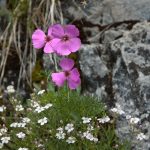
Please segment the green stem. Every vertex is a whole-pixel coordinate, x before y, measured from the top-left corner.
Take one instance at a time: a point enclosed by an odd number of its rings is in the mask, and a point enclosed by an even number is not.
[[[68,102],[70,99],[70,92],[68,87]]]

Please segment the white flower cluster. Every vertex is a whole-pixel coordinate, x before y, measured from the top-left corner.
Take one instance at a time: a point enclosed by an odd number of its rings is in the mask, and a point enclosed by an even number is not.
[[[87,139],[91,141],[98,142],[98,138],[95,137],[88,131],[85,132],[84,131],[82,137]]]
[[[40,106],[38,102],[31,100],[31,107],[35,108]]]
[[[6,144],[10,141],[10,137],[3,137],[2,136],[1,141],[2,144]]]
[[[17,150],[28,150],[28,148],[20,148]]]
[[[8,130],[5,126],[4,128],[1,128],[0,131],[0,136],[3,136],[6,132],[7,134],[7,130]]]
[[[15,91],[15,90],[13,85],[9,85],[8,87],[7,85],[7,92],[11,94],[16,92]]]
[[[45,91],[45,90],[41,90],[36,94],[41,95],[46,92]]]
[[[122,110],[120,105],[118,104],[116,104],[116,107],[111,109],[111,111],[114,113],[118,113],[116,114],[122,115],[126,113]]]
[[[19,123],[20,122],[15,122],[11,124],[10,123],[10,127],[17,128],[25,128],[26,124],[25,122]]]
[[[22,122],[25,123],[29,123],[31,120],[27,117],[23,118],[22,117]]]
[[[0,138],[1,136],[0,149],[4,148],[3,147],[3,145],[8,143],[10,139],[10,137],[7,137],[3,136],[7,133],[8,129],[5,127],[4,127],[0,129]],[[4,137],[1,137],[2,136]]]
[[[67,137],[69,138],[65,141],[69,144],[72,144],[76,142],[76,138],[71,136],[72,137]]]
[[[141,141],[142,140],[147,140],[148,138],[149,137],[143,134],[144,133],[139,133],[136,138],[138,138],[136,139]]]
[[[25,133],[21,132],[20,132],[16,134],[17,137],[21,139],[24,139],[26,135]]]
[[[136,117],[134,118],[130,118],[130,120],[129,120],[131,124],[137,124],[140,120],[140,119]]]
[[[101,123],[103,124],[109,122],[110,120],[111,119],[107,116],[105,117],[96,119],[100,122],[98,123]]]
[[[93,119],[86,117],[82,117],[83,124],[91,123],[89,122]]]
[[[1,106],[0,107],[0,112],[4,112],[6,109],[7,108],[3,105]]]
[[[64,132],[63,128],[62,127],[58,127],[60,128],[57,128],[58,133],[56,133],[57,140],[58,139],[65,139],[65,135],[66,135]]]
[[[20,104],[21,105],[16,105],[15,110],[18,111],[23,111],[24,109],[22,105]]]
[[[65,127],[65,129],[67,132],[68,133],[72,132],[74,129],[74,125],[72,123],[68,123]]]
[[[48,122],[48,120],[45,116],[44,118],[38,120],[38,123],[42,126]]]
[[[44,106],[40,106],[36,107],[35,112],[40,113],[43,111],[48,109],[53,106],[51,103],[49,103]]]

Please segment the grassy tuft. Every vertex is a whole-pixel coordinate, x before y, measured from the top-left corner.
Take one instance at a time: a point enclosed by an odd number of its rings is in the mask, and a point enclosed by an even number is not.
[[[7,122],[5,125],[8,129],[7,136],[10,136],[11,140],[7,145],[3,145],[5,149],[17,150],[21,147],[25,147],[31,150],[76,150],[127,150],[129,149],[129,145],[125,143],[122,144],[118,139],[115,133],[115,122],[113,118],[109,118],[111,120],[104,123],[101,123],[96,119],[101,118],[108,116],[107,110],[105,108],[104,104],[103,104],[95,98],[87,96],[82,96],[75,91],[69,91],[65,88],[54,92],[49,92],[39,95],[36,93],[32,93],[32,100],[28,100],[28,104],[24,105],[24,110],[16,111],[10,116],[14,117],[6,117]],[[10,124],[14,122],[22,122],[22,117],[28,117],[30,120],[30,122],[26,124],[25,128],[17,127],[10,127]],[[37,107],[33,106],[37,103],[39,108],[46,106],[49,102],[53,106],[38,113],[35,110]],[[73,125],[73,130],[69,133],[65,128],[68,123]],[[15,135],[20,132],[22,132],[26,134],[25,138],[20,139]],[[83,136],[85,132],[89,133],[98,140],[97,142],[92,140],[91,137]],[[46,116],[47,120],[44,125],[40,125],[38,121]],[[90,122],[84,124],[82,117],[86,117],[91,118]],[[70,144],[66,141],[70,137],[74,137],[75,143]],[[65,135],[63,139],[58,139],[57,132]],[[18,101],[12,100],[15,110],[17,104],[18,106]],[[57,130],[60,126],[63,130],[61,133]]]

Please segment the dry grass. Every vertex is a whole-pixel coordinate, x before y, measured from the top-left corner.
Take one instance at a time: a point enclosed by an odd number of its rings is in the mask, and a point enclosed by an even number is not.
[[[15,50],[18,56],[20,63],[20,67],[18,80],[17,87],[19,88],[22,81],[27,83],[30,87],[32,84],[32,71],[35,65],[36,61],[36,50],[34,50],[32,45],[31,40],[32,33],[34,29],[39,27],[45,30],[46,31],[49,25],[56,23],[56,22],[63,23],[63,15],[61,9],[61,5],[60,0],[16,0],[16,5],[14,9],[8,10],[11,14],[11,18],[2,34],[0,36],[0,43],[2,51],[2,58],[0,61],[0,85],[2,85],[6,69],[7,59],[8,61],[8,55],[11,55],[11,49]],[[56,56],[50,56],[55,64],[56,64],[55,57]]]

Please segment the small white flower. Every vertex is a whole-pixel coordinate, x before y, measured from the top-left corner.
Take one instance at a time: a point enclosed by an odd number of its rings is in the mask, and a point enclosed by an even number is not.
[[[103,123],[106,123],[110,121],[110,118],[107,116],[102,118],[96,119],[100,122],[99,123],[105,124]]]
[[[25,128],[26,124],[25,122],[21,123],[13,122],[15,123],[10,124],[10,127],[17,128],[17,127],[20,128]]]
[[[34,101],[31,101],[31,107],[36,108],[36,107],[40,107],[39,103]]]
[[[112,112],[115,113],[116,113],[121,115],[126,113],[122,110],[120,105],[118,104],[116,104],[116,107],[111,109]]]
[[[45,91],[45,90],[41,90],[36,94],[41,95],[46,92]]]
[[[56,131],[63,132],[63,129],[64,128],[60,127],[56,129],[58,130]]]
[[[10,137],[3,137],[1,138],[2,144],[6,144],[10,141]]]
[[[1,106],[0,107],[0,112],[4,112],[5,109],[6,111],[6,107],[3,105]]]
[[[137,124],[140,120],[140,119],[136,117],[134,118],[130,118],[130,120],[129,120],[131,124]]]
[[[53,106],[51,103],[49,103],[43,107],[46,109],[48,109]]]
[[[9,85],[8,87],[7,85],[7,92],[10,93],[15,93],[15,90],[13,85]]]
[[[76,142],[76,138],[74,137],[67,137],[69,138],[65,141],[69,144],[72,144]]]
[[[12,127],[16,128],[17,127],[17,123],[15,122],[11,124],[10,123],[10,127]]]
[[[23,111],[24,109],[22,105],[16,105],[16,106],[15,110],[18,111]]]
[[[44,145],[42,144],[38,144],[37,147],[40,148],[40,147],[44,147]]]
[[[83,131],[83,136],[81,137],[84,137],[89,140],[91,141],[98,142],[98,138],[96,138],[88,131],[84,132]]]
[[[91,141],[93,141],[94,138],[92,134],[91,133],[87,133],[86,138],[87,139]]]
[[[8,130],[5,126],[4,128],[1,128],[0,131],[0,136],[4,135],[7,131]]]
[[[27,117],[23,118],[22,119],[23,123],[29,123],[31,120]]]
[[[65,127],[65,131],[66,129],[68,133],[69,133],[74,130],[74,125],[72,124],[67,124]]]
[[[86,117],[82,117],[83,122],[84,124],[89,123],[90,123],[91,119],[91,118]]]
[[[45,117],[43,118],[38,120],[38,122],[41,126],[47,123],[48,121],[49,120]]]
[[[58,132],[57,134],[56,132],[56,137],[59,139],[64,139],[66,134],[62,132]]]
[[[4,111],[2,106],[0,106],[0,112],[3,112]]]
[[[4,144],[2,143],[0,143],[0,149],[2,149]]]
[[[17,137],[21,139],[24,139],[26,135],[22,132],[18,132],[20,133],[16,134]]]
[[[118,111],[117,108],[112,108],[111,111],[115,113],[119,112]]]
[[[17,150],[28,150],[28,148],[20,148]]]
[[[26,124],[27,123],[17,123],[17,127],[21,128],[25,128]]]
[[[37,107],[35,110],[35,112],[40,113],[46,109],[43,107]]]
[[[136,139],[141,141],[142,140],[147,140],[149,138],[147,136],[142,133],[139,133],[136,138],[138,138]]]
[[[93,137],[93,140],[95,143],[98,142],[98,138]]]

